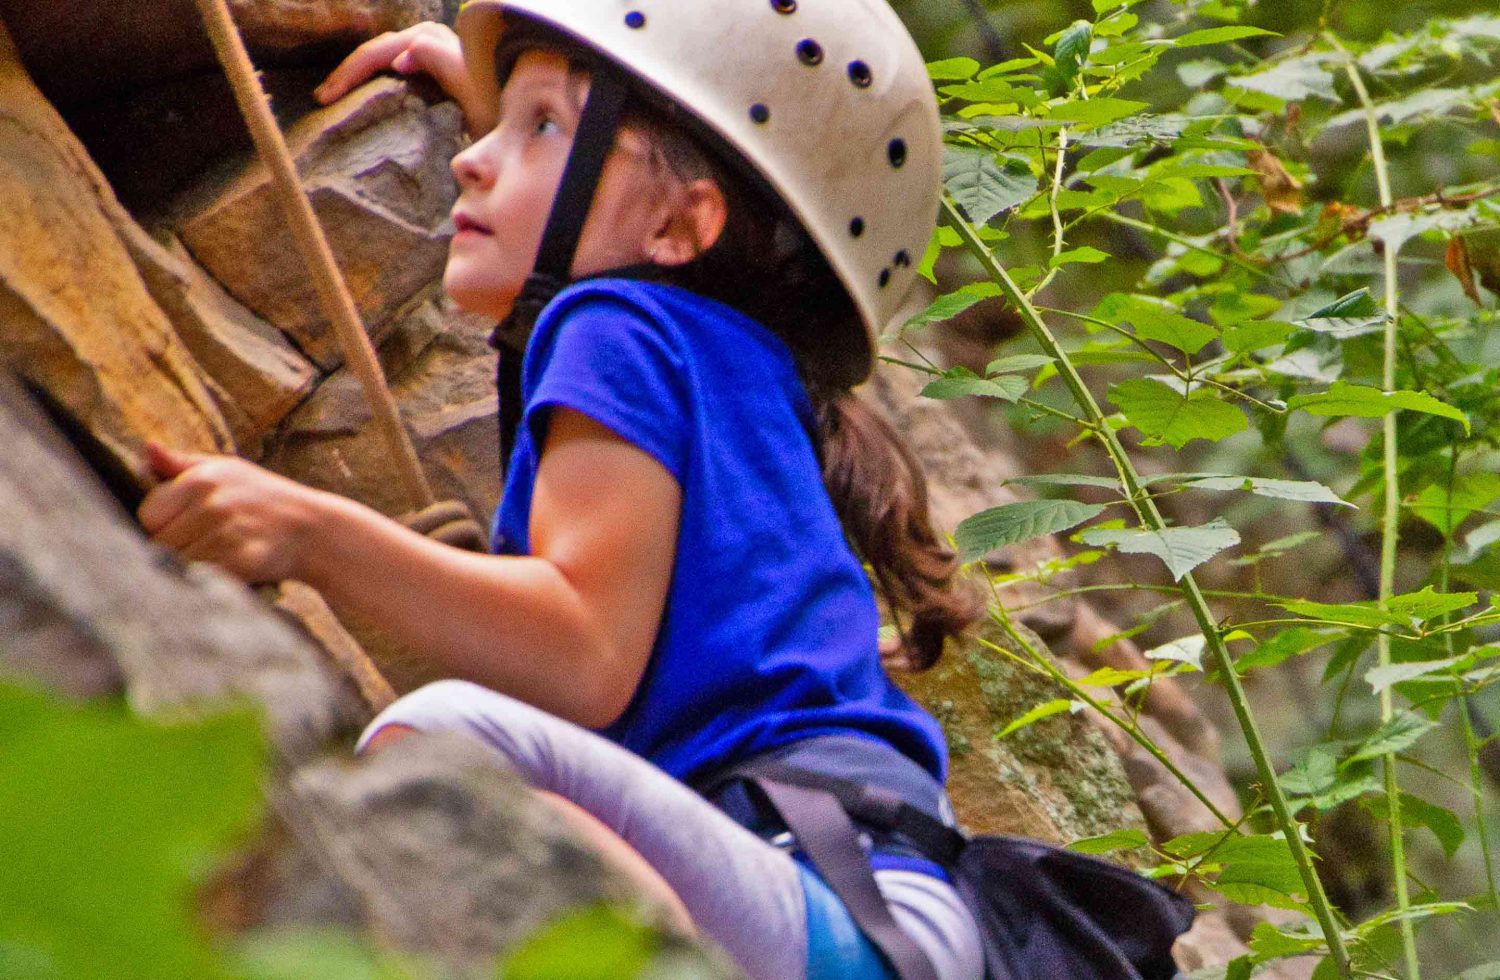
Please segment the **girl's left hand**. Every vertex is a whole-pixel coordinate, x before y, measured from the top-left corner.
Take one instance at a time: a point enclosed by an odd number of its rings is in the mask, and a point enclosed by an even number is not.
[[[138,511],[138,519],[153,541],[191,561],[211,561],[251,584],[297,578],[307,547],[319,524],[325,495],[239,458],[178,452],[153,443],[147,445],[150,467],[162,482],[150,491]]]

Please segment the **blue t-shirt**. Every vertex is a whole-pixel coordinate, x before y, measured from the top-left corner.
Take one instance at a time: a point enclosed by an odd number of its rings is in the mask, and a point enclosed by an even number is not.
[[[524,419],[516,440],[494,529],[497,553],[528,554],[532,495],[550,409],[560,406],[586,414],[657,459],[677,481],[683,491],[680,529],[664,617],[640,686],[620,718],[600,732],[683,780],[812,735],[849,734],[884,741],[944,780],[946,749],[938,724],[888,679],[878,659],[878,612],[869,580],[852,552],[823,484],[814,446],[812,408],[787,346],[764,326],[725,305],[672,286],[624,279],[593,279],[571,286],[545,307],[523,360]]]

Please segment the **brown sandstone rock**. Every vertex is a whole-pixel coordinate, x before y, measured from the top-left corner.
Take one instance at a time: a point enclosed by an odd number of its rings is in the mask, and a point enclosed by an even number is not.
[[[241,455],[257,457],[262,439],[312,390],[319,376],[314,366],[298,353],[282,335],[225,293],[221,286],[194,263],[178,241],[162,245],[131,222],[124,240],[143,276],[149,291],[169,317],[201,368],[218,405],[231,426]]]
[[[366,84],[335,105],[306,115],[285,134],[313,205],[368,331],[378,339],[389,326],[392,316],[416,294],[440,277],[447,255],[447,216],[457,191],[446,165],[459,148],[462,118],[453,103],[426,104],[399,79],[381,78]],[[269,173],[255,160],[208,180],[188,194],[168,219],[196,260],[240,302],[288,334],[301,351],[326,370],[343,361],[329,323],[323,313],[310,277],[273,193]]]
[[[57,0],[40,4],[34,0],[0,0],[0,17],[9,25],[26,62],[47,95],[64,109],[105,96],[214,68],[216,63],[192,0],[131,0],[125,3],[102,0]],[[445,15],[440,0],[230,0],[231,10],[253,55],[263,62],[286,62],[308,50],[332,47],[345,51],[367,37]]]
[[[188,449],[208,450],[230,446],[229,432],[198,374],[198,367],[150,296],[115,229],[125,216],[103,178],[57,114],[30,81],[0,25],[0,325],[4,338],[0,361],[50,391],[70,411],[123,454],[146,434]]]
[[[440,294],[429,292],[398,321],[380,354],[400,409],[438,497],[465,502],[482,522],[488,518],[499,498],[499,474],[493,378],[495,353],[484,343],[489,324],[455,310]],[[385,448],[370,424],[369,410],[354,376],[341,368],[289,417],[275,446],[265,459],[266,466],[300,481],[359,500],[394,517],[411,508],[392,475]]]

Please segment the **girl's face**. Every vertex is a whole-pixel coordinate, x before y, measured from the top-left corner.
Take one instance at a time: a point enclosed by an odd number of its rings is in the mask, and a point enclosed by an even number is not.
[[[444,277],[444,288],[461,308],[500,319],[508,314],[534,264],[544,227],[572,144],[588,89],[588,79],[570,71],[567,60],[558,53],[536,50],[521,53],[502,92],[496,128],[453,158],[451,166],[461,192],[453,211],[456,228]],[[574,260],[572,274],[576,277],[651,260],[654,241],[664,234],[670,221],[669,190],[651,162],[650,146],[641,134],[622,128],[607,161]]]

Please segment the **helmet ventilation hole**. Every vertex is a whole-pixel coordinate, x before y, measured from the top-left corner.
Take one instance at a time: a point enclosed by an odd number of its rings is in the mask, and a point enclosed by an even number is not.
[[[895,266],[899,268],[909,267],[911,263],[910,253],[907,250],[903,249],[896,253],[893,261]]]
[[[851,81],[857,88],[868,88],[872,84],[873,76],[870,67],[864,62],[860,60],[854,60],[848,66],[848,74]]]
[[[898,168],[902,167],[905,163],[907,159],[907,145],[903,139],[898,138],[890,141],[888,145],[888,157],[890,162],[893,167]]]
[[[863,218],[856,216],[850,221],[849,229],[851,236],[857,238],[863,235],[865,228],[865,222]]]
[[[883,289],[887,287],[891,279],[891,273],[889,267],[881,270],[878,279],[879,287]]]
[[[644,27],[646,22],[646,18],[644,14],[639,11],[631,11],[626,14],[624,22],[629,29],[640,29]]]
[[[758,124],[764,124],[768,122],[770,118],[770,110],[764,103],[755,103],[749,109],[749,116],[752,121]]]
[[[797,44],[797,54],[800,61],[804,64],[810,66],[815,66],[821,63],[824,58],[823,47],[816,41],[808,37]]]
[[[797,10],[797,0],[771,0],[771,7],[778,13],[785,15],[793,13]]]

